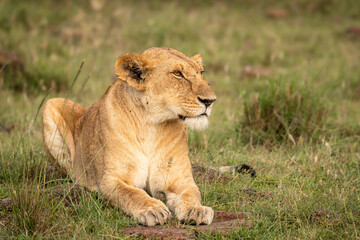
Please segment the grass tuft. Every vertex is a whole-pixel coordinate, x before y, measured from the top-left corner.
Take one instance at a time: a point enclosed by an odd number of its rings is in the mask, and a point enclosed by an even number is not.
[[[51,195],[43,194],[38,184],[32,187],[13,187],[11,197],[13,201],[12,211],[15,218],[15,227],[18,231],[22,232],[27,235],[34,236],[45,231],[50,227],[53,215],[50,214],[51,210],[51,206],[48,205],[51,201]]]
[[[16,92],[25,92],[29,93],[34,94],[41,92],[45,92],[52,87],[57,92],[66,90],[69,86],[68,81],[62,77],[60,73],[57,73],[43,64],[39,63],[39,65],[25,69],[25,67],[21,68],[22,69],[9,67],[5,65],[3,69],[0,73],[0,84],[4,89],[8,89],[12,90]]]
[[[308,89],[306,85],[301,84],[295,80],[286,81],[277,79],[270,80],[256,92],[247,97],[244,102],[244,119],[241,123],[241,132],[244,140],[253,144],[272,144],[284,142],[291,142],[295,144],[301,139],[309,140],[317,142],[324,131],[329,113],[329,108],[325,106],[320,97]]]

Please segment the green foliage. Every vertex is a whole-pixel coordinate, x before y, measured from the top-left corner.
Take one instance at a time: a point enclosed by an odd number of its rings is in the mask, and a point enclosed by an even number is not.
[[[271,80],[262,86],[255,94],[253,93],[244,100],[244,119],[241,124],[239,132],[246,142],[250,142],[256,144],[278,144],[284,142],[297,141],[301,138],[306,140],[319,141],[320,134],[324,132],[327,121],[329,110],[324,103],[320,96],[306,85],[299,83],[299,79],[292,79],[288,80],[283,79]]]
[[[26,70],[21,71],[17,69],[10,69],[5,66],[2,75],[0,72],[0,86],[2,85],[3,88],[13,90],[17,92],[26,92],[30,94],[37,94],[41,92],[45,92],[51,88],[57,92],[66,90],[69,86],[68,81],[62,76],[65,74],[57,74],[56,71],[52,71],[43,66],[40,62],[34,69]]]

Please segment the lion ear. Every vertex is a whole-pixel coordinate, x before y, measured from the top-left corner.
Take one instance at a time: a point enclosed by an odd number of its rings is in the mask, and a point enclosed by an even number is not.
[[[193,56],[192,59],[199,63],[199,64],[203,65],[202,59],[202,55],[201,54],[197,54]]]
[[[134,88],[140,91],[145,91],[145,79],[147,74],[151,68],[149,63],[147,59],[139,54],[133,53],[128,53],[118,58],[115,64],[115,70],[117,75],[119,79],[125,82]]]

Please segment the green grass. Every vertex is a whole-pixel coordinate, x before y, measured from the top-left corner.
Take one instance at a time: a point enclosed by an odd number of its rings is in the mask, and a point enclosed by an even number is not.
[[[348,38],[346,28],[360,24],[360,7],[358,1],[321,1],[252,1],[244,0],[236,2],[211,1],[124,1],[120,3],[107,2],[99,9],[90,4],[103,1],[21,1],[5,0],[0,2],[0,49],[17,52],[22,58],[28,76],[10,78],[0,72],[0,125],[16,124],[10,133],[0,131],[0,198],[12,197],[16,200],[12,209],[0,209],[0,238],[9,239],[37,238],[52,239],[110,239],[123,237],[120,232],[122,228],[136,225],[135,221],[119,210],[111,207],[97,194],[83,195],[75,202],[54,199],[50,188],[70,181],[51,171],[45,157],[42,142],[40,116],[36,116],[42,101],[52,85],[53,89],[48,97],[67,97],[88,106],[101,97],[114,78],[114,62],[118,56],[128,52],[140,52],[154,46],[172,47],[190,55],[202,52],[205,63],[206,77],[218,96],[210,122],[210,128],[202,133],[190,132],[189,139],[191,162],[209,166],[232,165],[245,163],[254,167],[257,172],[256,179],[242,174],[229,183],[199,184],[204,204],[212,207],[216,210],[253,212],[253,228],[239,229],[228,235],[201,235],[197,238],[233,239],[359,239],[360,235],[360,50],[360,39]],[[273,71],[270,77],[244,78],[240,72],[245,65],[263,66]],[[292,14],[286,19],[270,20],[265,17],[266,10],[275,7],[287,8]],[[262,126],[254,129],[248,120],[257,113]],[[250,196],[240,189],[253,188],[265,196]],[[317,210],[327,212],[316,217]],[[83,61],[80,75],[75,78]],[[275,109],[280,117],[273,118]]]
[[[321,96],[309,86],[305,86],[299,83],[299,79],[294,79],[289,78],[274,80],[270,78],[269,82],[264,84],[261,89],[249,96],[245,96],[244,111],[244,119],[238,128],[239,135],[244,138],[245,143],[273,145],[290,141],[295,145],[300,141],[316,142],[325,136],[327,119],[329,110],[326,108]]]

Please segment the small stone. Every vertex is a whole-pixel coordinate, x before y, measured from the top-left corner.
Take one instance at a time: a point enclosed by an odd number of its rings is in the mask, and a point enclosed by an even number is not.
[[[284,9],[277,9],[273,8],[275,9],[270,9],[266,12],[266,16],[271,19],[284,19],[289,17],[290,16],[290,12]]]

